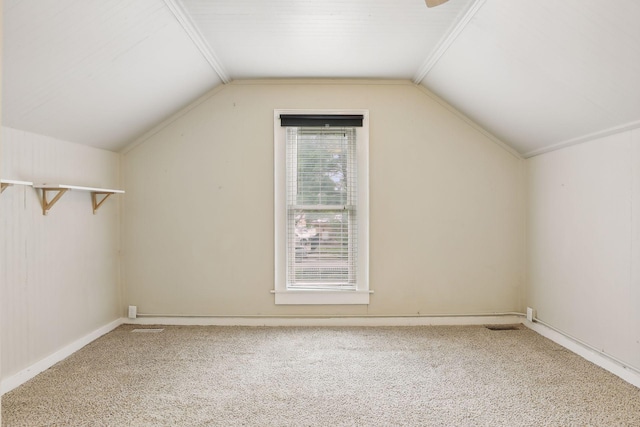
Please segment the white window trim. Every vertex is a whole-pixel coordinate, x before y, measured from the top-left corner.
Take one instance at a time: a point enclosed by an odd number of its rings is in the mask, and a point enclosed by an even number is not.
[[[369,287],[369,115],[368,110],[301,110],[275,109],[274,114],[274,196],[275,236],[275,291],[275,304],[279,305],[294,304],[369,304],[371,291]],[[280,114],[363,114],[363,126],[356,131],[356,148],[358,175],[358,264],[356,290],[288,290],[286,286],[286,259],[287,255],[286,238],[286,128],[280,125]]]

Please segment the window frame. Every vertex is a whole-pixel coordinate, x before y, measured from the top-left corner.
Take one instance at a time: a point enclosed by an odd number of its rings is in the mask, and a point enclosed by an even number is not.
[[[274,109],[274,191],[275,289],[275,305],[300,304],[369,304],[371,291],[369,286],[369,110],[306,110]],[[286,127],[281,126],[280,114],[315,114],[346,115],[361,114],[363,118],[363,127],[356,127],[356,157],[358,184],[357,190],[358,240],[357,280],[355,290],[300,289],[292,290],[287,288],[287,247],[286,164]]]

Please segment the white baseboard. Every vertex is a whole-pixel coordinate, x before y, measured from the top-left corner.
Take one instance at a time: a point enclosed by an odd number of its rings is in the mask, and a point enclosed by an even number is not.
[[[515,314],[489,315],[455,316],[364,316],[273,317],[271,316],[229,317],[141,317],[134,319],[124,318],[118,319],[92,332],[23,370],[3,380],[0,384],[0,395],[7,393],[69,356],[96,339],[123,324],[157,325],[268,326],[423,326],[509,324],[523,323],[527,327],[619,377],[640,389],[640,374],[632,368],[613,360],[603,353],[588,347],[561,333],[542,324],[528,321],[521,315]]]
[[[61,349],[30,366],[12,375],[1,381],[0,386],[0,396],[23,384],[40,373],[48,369],[77,351],[91,342],[121,325],[124,319],[120,318],[98,329],[75,341]]]
[[[441,325],[474,325],[497,324],[517,324],[522,322],[522,316],[515,314],[497,315],[452,316],[318,316],[312,317],[284,316],[280,317],[276,316],[196,317],[183,317],[177,316],[167,317],[157,316],[139,317],[135,319],[124,319],[124,324],[157,325],[241,326],[387,326],[418,326]]]
[[[593,349],[564,334],[540,323],[535,322],[531,322],[525,319],[521,322],[529,328],[541,335],[551,340],[591,362],[610,372],[640,389],[640,373],[633,368],[613,359],[600,351]]]

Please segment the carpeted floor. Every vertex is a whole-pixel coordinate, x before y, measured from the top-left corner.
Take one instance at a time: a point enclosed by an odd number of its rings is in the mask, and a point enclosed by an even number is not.
[[[127,324],[101,338],[2,398],[2,427],[30,426],[427,426],[640,426],[640,390],[524,327],[517,330],[493,331],[480,326],[458,327],[328,328],[164,327],[164,332],[132,332],[135,327]]]

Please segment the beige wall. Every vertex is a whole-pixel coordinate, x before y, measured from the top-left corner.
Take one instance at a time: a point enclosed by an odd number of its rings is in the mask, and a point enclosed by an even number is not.
[[[0,197],[0,230],[2,234],[0,249],[1,274],[0,279],[0,338],[2,342],[2,379],[11,376],[114,320],[120,318],[118,257],[119,235],[118,198],[114,197],[105,203],[95,216],[92,212],[90,192],[68,191],[47,214],[43,217],[38,192],[31,187],[14,186],[6,189]],[[2,178],[27,181],[112,188],[119,186],[119,154],[8,128],[2,128],[3,153],[2,162]]]
[[[421,89],[407,82],[355,82],[350,84],[333,82],[243,82],[230,84],[212,93],[208,98],[131,149],[123,156],[123,176],[127,193],[124,198],[123,247],[124,306],[137,305],[140,313],[182,315],[244,315],[323,314],[400,315],[460,313],[484,313],[523,310],[524,255],[523,162],[433,99]],[[273,110],[279,108],[369,109],[370,115],[370,285],[375,292],[369,306],[275,306],[270,292],[274,287]]]
[[[528,267],[527,304],[537,310],[539,319],[640,370],[640,220],[640,129],[621,133],[528,159]]]

